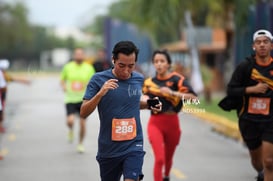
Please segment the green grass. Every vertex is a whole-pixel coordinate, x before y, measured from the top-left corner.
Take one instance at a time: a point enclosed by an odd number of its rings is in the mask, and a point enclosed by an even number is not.
[[[202,97],[200,100],[200,104],[196,105],[190,105],[197,108],[205,110],[205,112],[207,112],[219,115],[220,116],[222,116],[234,122],[237,122],[238,120],[236,113],[236,111],[234,110],[230,112],[225,111],[221,109],[218,105],[219,102],[221,98],[213,98],[211,103],[206,103],[206,102]]]

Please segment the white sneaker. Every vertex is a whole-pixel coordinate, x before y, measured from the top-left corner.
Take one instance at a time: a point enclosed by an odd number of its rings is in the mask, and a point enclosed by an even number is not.
[[[83,144],[78,144],[77,149],[78,152],[80,153],[84,153],[85,152],[85,148],[84,148]]]
[[[68,133],[67,137],[68,141],[68,142],[72,143],[74,139],[74,135],[73,131],[70,130]]]

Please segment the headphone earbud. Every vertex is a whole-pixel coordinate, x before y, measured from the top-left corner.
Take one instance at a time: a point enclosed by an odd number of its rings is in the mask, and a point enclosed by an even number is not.
[[[255,51],[256,50],[253,46],[253,50]]]

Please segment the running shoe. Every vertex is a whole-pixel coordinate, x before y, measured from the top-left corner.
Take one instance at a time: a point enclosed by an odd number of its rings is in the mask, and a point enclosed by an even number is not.
[[[74,139],[74,136],[73,131],[70,130],[68,133],[67,140],[68,138],[68,142],[72,143]]]
[[[83,145],[82,144],[78,144],[77,149],[78,152],[80,153],[84,153],[85,151],[85,149]]]
[[[257,181],[264,181],[264,172],[262,171],[260,173],[259,171],[257,178],[256,176]]]
[[[170,181],[170,178],[169,177],[165,177],[164,176],[163,181]]]

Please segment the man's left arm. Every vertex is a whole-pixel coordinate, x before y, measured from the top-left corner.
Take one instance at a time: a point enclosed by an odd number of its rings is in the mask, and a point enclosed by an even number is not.
[[[140,109],[148,109],[149,108],[148,105],[147,101],[149,98],[150,97],[146,95],[142,95],[140,101]]]

